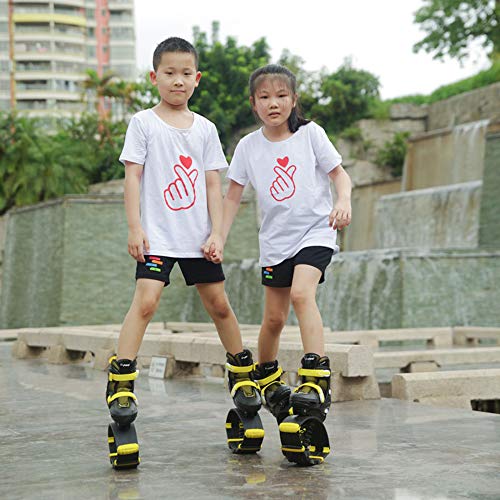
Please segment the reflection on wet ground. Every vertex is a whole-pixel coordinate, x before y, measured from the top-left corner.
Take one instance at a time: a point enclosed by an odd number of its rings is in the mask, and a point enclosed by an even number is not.
[[[113,471],[109,465],[106,435],[109,418],[104,399],[106,374],[81,365],[55,366],[40,360],[13,360],[10,356],[10,345],[4,342],[0,347],[0,458],[1,468],[0,497],[8,499],[51,499],[228,498],[294,498],[320,500],[330,498],[420,500],[427,499],[500,499],[500,415],[431,407],[394,400],[361,401],[336,404],[326,422],[333,452],[322,465],[304,469],[288,463],[281,454],[277,424],[267,412],[260,412],[266,433],[261,453],[251,456],[232,455],[226,447],[224,423],[231,401],[220,379],[179,379],[166,381],[148,378],[146,372],[142,372],[136,385],[141,408],[137,422],[142,463],[136,471]]]

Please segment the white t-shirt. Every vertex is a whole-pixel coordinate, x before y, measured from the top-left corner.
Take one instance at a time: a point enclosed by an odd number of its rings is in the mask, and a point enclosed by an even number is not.
[[[144,166],[140,188],[140,201],[141,223],[150,243],[149,255],[190,258],[204,257],[200,248],[211,233],[211,223],[208,210],[205,171],[223,169],[228,166],[223,152],[215,125],[200,115],[193,113],[194,119],[192,126],[187,129],[178,129],[167,124],[151,108],[135,114],[129,123],[122,152],[119,158],[121,162],[130,161]]]
[[[336,233],[329,225],[329,215],[333,208],[329,174],[334,168],[341,164],[342,158],[328,138],[323,128],[313,122],[302,126],[288,139],[278,142],[270,142],[260,129],[245,136],[237,146],[227,176],[238,184],[245,185],[250,182],[256,191],[262,214],[262,222],[259,234],[260,256],[261,267],[276,265],[294,256],[303,248],[313,246],[322,246],[331,248],[337,253]]]

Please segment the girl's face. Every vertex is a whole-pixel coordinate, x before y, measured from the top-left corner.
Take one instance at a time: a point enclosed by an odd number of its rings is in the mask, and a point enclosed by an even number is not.
[[[297,95],[293,94],[285,78],[269,76],[265,76],[257,85],[254,95],[249,98],[253,109],[263,123],[266,128],[284,128],[288,129],[288,119],[297,101]]]

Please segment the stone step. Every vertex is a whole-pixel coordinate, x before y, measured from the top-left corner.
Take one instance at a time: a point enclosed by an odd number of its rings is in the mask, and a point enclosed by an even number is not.
[[[118,338],[118,331],[99,331],[91,329],[60,327],[54,328],[24,329],[19,331],[18,338],[13,347],[13,355],[19,358],[39,357],[45,355],[51,363],[63,364],[88,359],[88,353],[92,353],[95,368],[102,369],[106,368],[108,358],[115,352]],[[151,332],[145,334],[138,356],[139,361],[147,367],[152,356],[161,356],[170,357],[172,361],[182,367],[184,372],[200,373],[200,366],[209,367],[211,373],[222,373],[225,362],[225,352],[217,336],[201,337],[195,333],[185,332],[181,334],[156,332]],[[334,401],[366,399],[376,399],[380,397],[378,385],[375,378],[371,348],[364,346],[326,343],[326,352],[331,360],[333,371]],[[298,341],[287,341],[282,343],[280,351],[280,363],[289,374],[290,384],[297,384],[296,371],[303,353],[302,343]],[[247,344],[255,353],[257,349],[257,338],[248,340]]]
[[[399,399],[439,406],[447,406],[471,409],[471,400],[500,400],[500,369],[479,369],[477,370],[464,370],[421,373],[395,374],[392,380],[392,397]]]
[[[472,327],[468,326],[466,327],[453,327],[453,333],[454,343],[458,345],[478,345],[481,339],[494,339],[499,346],[500,344],[500,328],[490,327]]]
[[[404,368],[412,363],[419,362],[430,362],[435,363],[439,366],[465,364],[477,364],[500,363],[500,347],[475,347],[471,348],[437,349],[432,350],[414,351],[378,352],[374,353],[374,360],[375,368]]]

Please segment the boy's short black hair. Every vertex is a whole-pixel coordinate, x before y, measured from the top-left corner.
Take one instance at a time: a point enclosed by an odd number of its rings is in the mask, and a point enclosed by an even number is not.
[[[179,52],[190,53],[194,56],[195,64],[196,69],[198,69],[198,56],[197,52],[195,48],[192,44],[185,40],[181,38],[177,37],[170,37],[159,43],[154,52],[153,57],[153,65],[155,72],[160,64],[163,53],[170,52]]]

